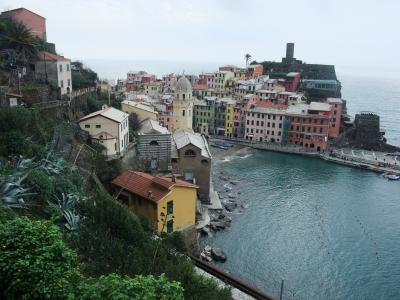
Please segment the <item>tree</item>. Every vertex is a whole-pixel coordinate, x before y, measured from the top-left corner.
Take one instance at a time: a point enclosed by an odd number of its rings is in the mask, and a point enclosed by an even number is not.
[[[138,117],[139,116],[135,113],[130,113],[129,116],[129,127],[132,132],[137,132],[139,129],[140,123]]]
[[[248,63],[252,57],[250,54],[245,54],[246,68],[248,67]]]
[[[0,48],[5,49],[12,49],[16,52],[17,56],[17,63],[25,65],[35,62],[37,58],[38,54],[37,41],[27,27],[23,24],[19,22],[11,21],[7,21],[3,27],[1,31],[0,40]]]

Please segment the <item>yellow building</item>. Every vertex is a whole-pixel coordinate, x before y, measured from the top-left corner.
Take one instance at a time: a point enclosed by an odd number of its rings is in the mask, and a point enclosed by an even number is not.
[[[183,230],[195,224],[196,200],[197,186],[185,181],[173,178],[153,176],[149,174],[145,173],[127,170],[112,181],[115,193],[118,199],[127,206],[131,211],[137,215],[143,215],[158,233],[165,232],[170,233],[176,231]]]
[[[157,113],[152,106],[142,102],[138,102],[127,100],[125,100],[121,102],[121,108],[125,113],[132,114],[130,113],[135,113],[138,117],[139,122],[140,122],[148,118],[157,121],[158,119],[158,115]]]
[[[219,71],[214,73],[213,82],[213,88],[217,91],[225,91],[228,79],[234,78],[234,73],[230,71]]]

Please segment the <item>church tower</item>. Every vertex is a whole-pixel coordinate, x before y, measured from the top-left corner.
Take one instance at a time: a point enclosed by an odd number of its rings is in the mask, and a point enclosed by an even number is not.
[[[175,89],[175,98],[173,102],[173,132],[180,130],[187,130],[192,132],[193,115],[193,111],[194,101],[192,94],[192,87],[188,79],[183,75],[177,82]]]

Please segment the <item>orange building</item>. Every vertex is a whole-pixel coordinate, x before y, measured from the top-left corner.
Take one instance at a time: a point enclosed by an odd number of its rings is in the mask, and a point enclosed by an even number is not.
[[[263,75],[263,65],[259,64],[254,64],[256,65],[251,65],[247,68],[246,79],[252,79]]]

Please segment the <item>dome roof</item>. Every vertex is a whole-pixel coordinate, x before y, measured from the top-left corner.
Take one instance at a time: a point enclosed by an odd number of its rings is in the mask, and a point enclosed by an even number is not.
[[[183,93],[192,92],[192,88],[191,84],[188,79],[184,76],[183,76],[179,78],[175,87],[175,92],[178,93]]]

